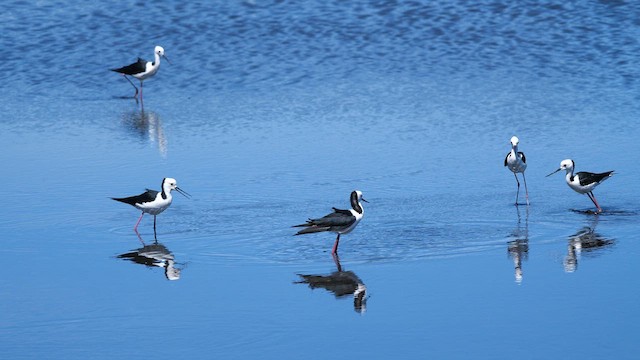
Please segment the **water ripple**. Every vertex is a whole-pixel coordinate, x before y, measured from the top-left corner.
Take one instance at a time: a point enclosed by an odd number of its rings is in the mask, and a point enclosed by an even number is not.
[[[150,58],[153,45],[162,44],[176,63],[172,74],[167,74],[174,87],[217,90],[238,87],[292,85],[300,82],[349,77],[354,71],[390,74],[449,74],[472,69],[487,71],[505,67],[535,76],[549,76],[554,73],[581,76],[593,81],[635,82],[638,77],[635,56],[639,51],[638,32],[639,5],[633,2],[616,2],[606,1],[582,3],[524,1],[518,2],[486,0],[479,2],[464,0],[449,2],[390,1],[360,2],[329,1],[302,5],[291,1],[188,3],[174,2],[164,3],[103,1],[78,7],[67,1],[32,3],[14,0],[6,4],[8,10],[2,16],[2,38],[0,44],[4,58],[0,66],[0,79],[5,86],[24,82],[30,86],[52,85],[61,81],[72,83],[80,89],[95,88],[108,77],[107,69],[133,60],[138,56]]]

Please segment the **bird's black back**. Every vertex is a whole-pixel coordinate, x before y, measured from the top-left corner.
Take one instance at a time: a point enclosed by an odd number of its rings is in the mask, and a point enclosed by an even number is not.
[[[594,183],[598,183],[602,181],[613,173],[613,171],[609,171],[607,172],[601,173],[579,172],[575,174],[579,177],[579,181],[582,186],[588,185]]]
[[[143,203],[150,202],[155,200],[159,192],[154,190],[147,189],[147,191],[139,195],[129,197],[121,198],[111,198],[114,200],[132,205],[133,206],[138,203]]]
[[[146,70],[146,63],[148,62],[141,58],[138,58],[137,62],[131,64],[120,68],[115,69],[111,69],[111,72],[112,71],[128,75],[132,75],[142,73]]]

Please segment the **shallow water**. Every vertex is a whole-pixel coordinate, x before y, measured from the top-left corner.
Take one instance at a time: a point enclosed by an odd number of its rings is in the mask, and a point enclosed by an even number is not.
[[[640,168],[631,156],[639,134],[637,66],[640,6],[623,2],[449,2],[445,4],[395,1],[298,3],[283,1],[191,3],[109,2],[79,5],[66,1],[10,2],[0,21],[0,88],[2,92],[0,127],[4,215],[0,219],[5,276],[0,279],[0,348],[5,358],[123,358],[151,353],[184,358],[301,358],[393,357],[480,358],[634,358],[640,313],[637,306],[640,296],[633,283],[639,270],[637,175]],[[333,234],[295,236],[290,226],[348,204],[349,193],[356,188],[365,192],[365,217],[356,230],[341,239],[339,264],[330,256]],[[158,244],[154,247],[152,218],[147,214],[140,225],[141,239],[132,230],[139,212],[109,199],[159,188],[162,177],[173,177],[194,197],[190,200],[176,194],[172,207],[158,217]],[[616,175],[594,191],[605,212],[593,216],[591,201],[567,188],[562,175],[545,178],[564,158],[574,158],[578,172],[616,170]],[[108,70],[151,55],[155,44],[163,45],[172,64],[162,63],[159,73],[145,84],[144,112],[132,98],[132,86]],[[513,134],[518,134],[529,164],[526,175],[532,205],[514,206],[516,184],[502,163]],[[325,290],[338,279],[346,289],[367,287],[362,299]],[[312,290],[299,275],[317,275],[323,285]],[[161,261],[144,260],[151,250]]]

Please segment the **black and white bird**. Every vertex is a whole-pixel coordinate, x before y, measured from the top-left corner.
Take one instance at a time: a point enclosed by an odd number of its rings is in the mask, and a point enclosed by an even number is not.
[[[164,178],[161,187],[161,192],[148,189],[142,194],[134,196],[122,198],[111,198],[114,200],[129,204],[142,211],[141,215],[134,227],[134,231],[137,233],[138,226],[142,219],[144,214],[147,213],[154,216],[154,237],[156,234],[156,216],[168,208],[172,202],[171,190],[175,190],[184,196],[188,198],[190,195],[178,187],[175,179],[171,178]]]
[[[602,173],[578,172],[574,174],[575,162],[570,159],[564,159],[561,163],[559,168],[546,176],[548,177],[562,170],[566,170],[566,181],[569,187],[580,194],[587,194],[597,208],[597,213],[601,213],[602,211],[592,191],[596,187],[601,183],[613,175],[613,171],[609,171]]]
[[[514,173],[515,178],[517,182],[517,192],[515,205],[518,205],[520,183],[517,176],[517,173],[522,173],[522,175],[524,182],[526,194],[526,202],[528,206],[529,204],[528,189],[524,172],[527,167],[525,153],[518,151],[519,140],[515,135],[510,140],[512,148],[510,152],[507,155],[504,160],[504,166]]]
[[[153,62],[138,58],[137,62],[131,64],[120,68],[112,69],[110,70],[112,71],[120,73],[125,77],[136,90],[134,97],[136,100],[139,92],[141,101],[143,96],[142,92],[143,86],[143,81],[151,77],[156,74],[160,66],[160,59],[165,58],[170,63],[168,59],[165,55],[165,50],[160,46],[156,46],[154,50],[154,60]],[[140,81],[140,91],[135,85],[126,75],[132,76]]]
[[[364,199],[361,191],[356,190],[351,193],[350,200],[352,209],[346,210],[338,209],[334,207],[333,212],[321,218],[313,219],[310,218],[305,224],[296,225],[292,227],[305,227],[294,235],[299,235],[311,233],[324,232],[333,232],[338,234],[332,250],[332,254],[336,254],[338,249],[339,242],[341,234],[346,234],[352,231],[364,216],[364,210],[360,201],[369,202]]]

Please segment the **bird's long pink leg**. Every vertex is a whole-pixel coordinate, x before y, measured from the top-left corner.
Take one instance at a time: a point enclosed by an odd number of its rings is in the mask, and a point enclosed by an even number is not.
[[[338,233],[337,237],[332,250],[332,254],[337,254],[337,251],[339,243],[340,238],[340,234]]]
[[[523,178],[526,192],[526,199],[527,205],[529,205],[528,188],[526,182],[526,180],[524,172],[521,174],[523,174]]]
[[[594,204],[596,205],[597,209],[597,213],[601,213],[602,211],[602,210],[597,201],[595,197],[592,192],[587,193],[587,194]]]
[[[519,195],[520,184],[516,173],[514,173],[514,176],[517,182],[517,192],[515,204],[517,207],[518,203]]]
[[[134,230],[137,234],[138,231],[137,230],[138,226],[142,219],[143,218],[144,212],[142,212],[142,213],[135,226],[134,225]]]

